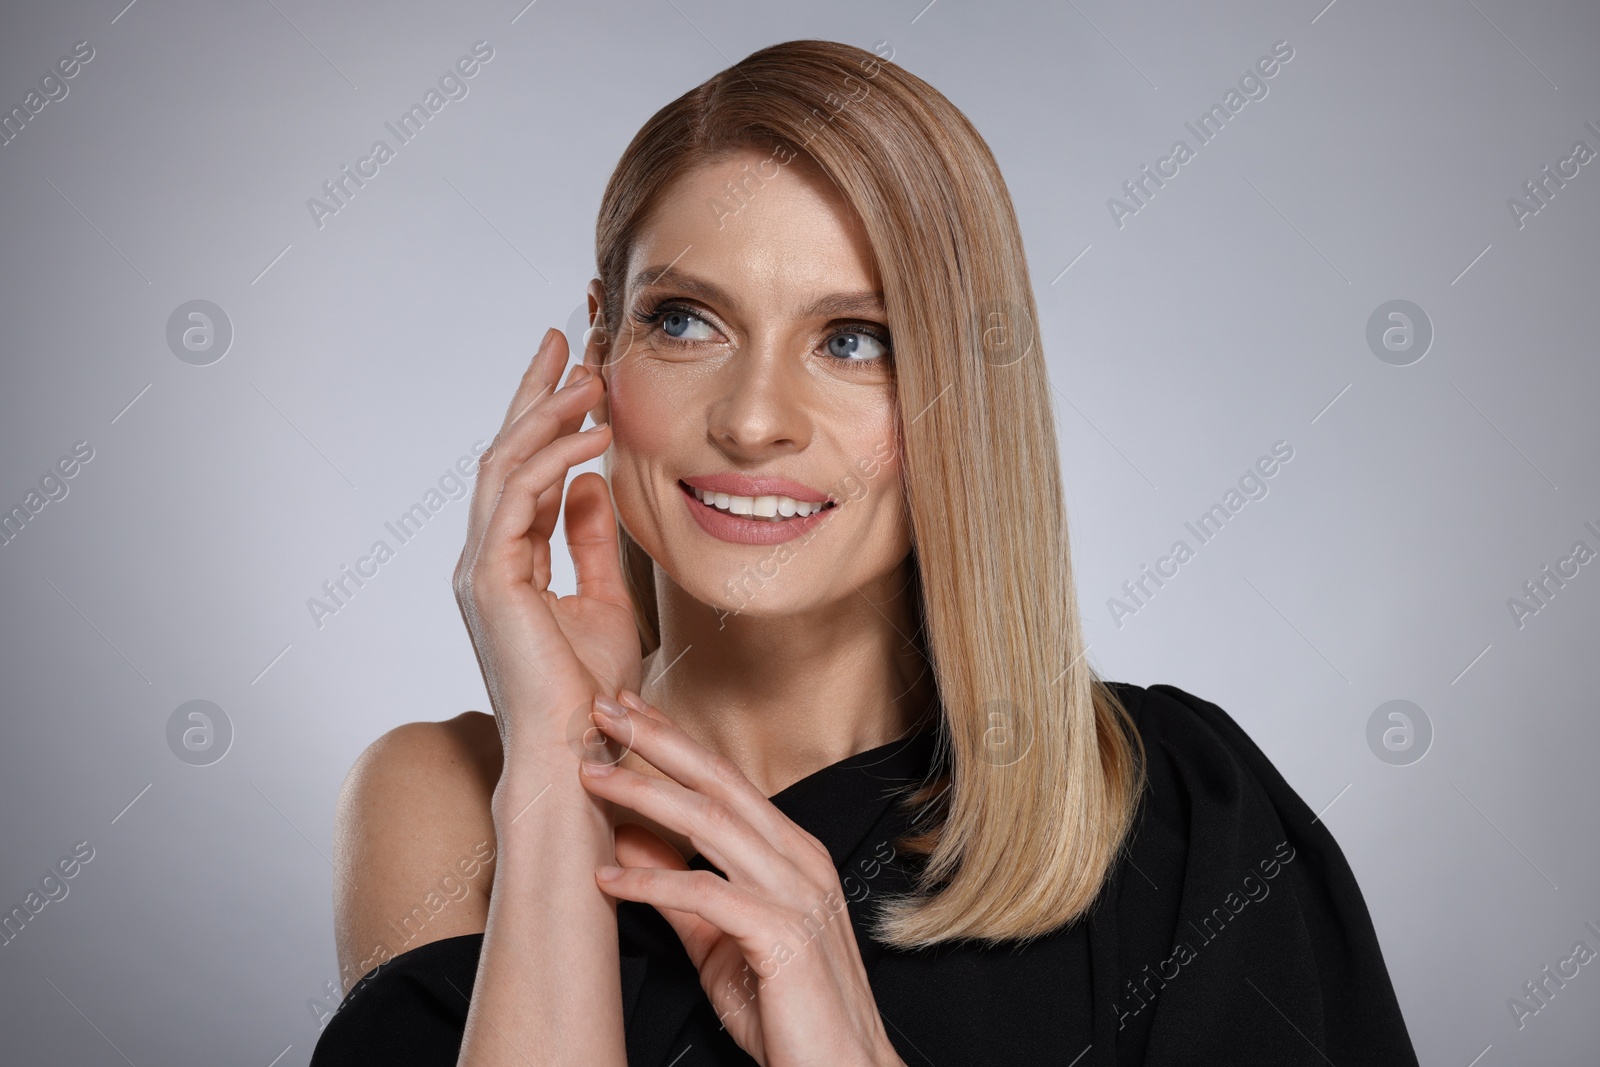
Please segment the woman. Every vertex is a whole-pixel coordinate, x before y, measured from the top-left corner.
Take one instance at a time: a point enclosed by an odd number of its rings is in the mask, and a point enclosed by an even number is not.
[[[1337,843],[1222,710],[1176,689],[1101,683],[1086,662],[1070,570],[1048,383],[1019,229],[994,158],[964,116],[921,79],[848,45],[798,40],[760,50],[661,109],[629,144],[603,196],[584,360],[553,393],[569,352],[559,331],[547,332],[481,467],[456,587],[495,710],[392,730],[360,758],[340,798],[337,928],[348,993],[319,1041],[313,1064],[889,1064],[1416,1063],[1365,906]],[[550,545],[569,468],[604,453],[606,476],[584,472],[565,487],[564,524],[578,579],[574,596],[550,592]]]

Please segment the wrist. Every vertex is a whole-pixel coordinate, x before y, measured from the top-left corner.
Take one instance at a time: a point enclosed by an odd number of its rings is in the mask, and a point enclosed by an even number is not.
[[[579,756],[564,745],[555,744],[536,748],[508,747],[490,803],[491,816],[499,833],[525,832],[529,826],[547,823],[553,819],[572,829],[580,829],[590,824],[610,832],[609,807],[585,788],[580,778]]]

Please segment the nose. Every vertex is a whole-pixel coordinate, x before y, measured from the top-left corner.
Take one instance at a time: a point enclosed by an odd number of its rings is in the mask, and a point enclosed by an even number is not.
[[[796,360],[785,358],[775,343],[753,345],[729,360],[716,377],[718,393],[709,408],[707,432],[713,444],[733,459],[756,460],[772,455],[802,451],[809,443],[814,425],[807,404],[807,384],[805,372]]]

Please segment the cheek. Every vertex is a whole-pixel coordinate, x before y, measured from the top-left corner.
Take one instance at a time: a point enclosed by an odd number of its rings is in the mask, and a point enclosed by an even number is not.
[[[901,542],[907,534],[899,528],[910,526],[901,484],[901,463],[893,418],[885,414],[877,417],[865,414],[858,426],[866,427],[865,432],[858,431],[848,445],[851,458],[850,473],[841,487],[847,499],[855,500],[858,507],[867,513],[865,519],[885,536]]]
[[[614,467],[619,470],[635,469],[665,452],[684,421],[659,386],[630,361],[625,361],[612,372],[607,381],[607,401],[613,434],[612,446]]]
[[[607,407],[613,435],[609,455],[609,480],[622,525],[647,551],[658,557],[663,548],[660,521],[674,498],[660,475],[669,458],[679,450],[690,425],[685,413],[686,398],[677,395],[646,364],[630,355],[613,367],[607,377]]]

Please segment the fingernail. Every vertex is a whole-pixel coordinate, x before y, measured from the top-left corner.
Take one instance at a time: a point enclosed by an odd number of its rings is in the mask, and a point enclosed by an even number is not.
[[[615,769],[615,763],[588,754],[580,761],[582,770],[592,776],[603,776],[611,774]]]
[[[568,382],[574,384],[579,383],[587,380],[592,377],[592,373],[585,364],[580,363],[575,365]]]
[[[612,865],[602,865],[596,868],[597,876],[603,881],[612,881],[620,877],[622,873],[622,868]]]
[[[548,348],[552,341],[554,335],[557,331],[555,327],[549,327],[540,342],[538,350],[542,353]]]
[[[641,697],[631,690],[624,689],[619,692],[618,700],[637,712],[644,713],[646,709]]]
[[[616,719],[626,719],[628,710],[614,700],[603,695],[597,695],[594,700],[595,708],[605,714]]]

